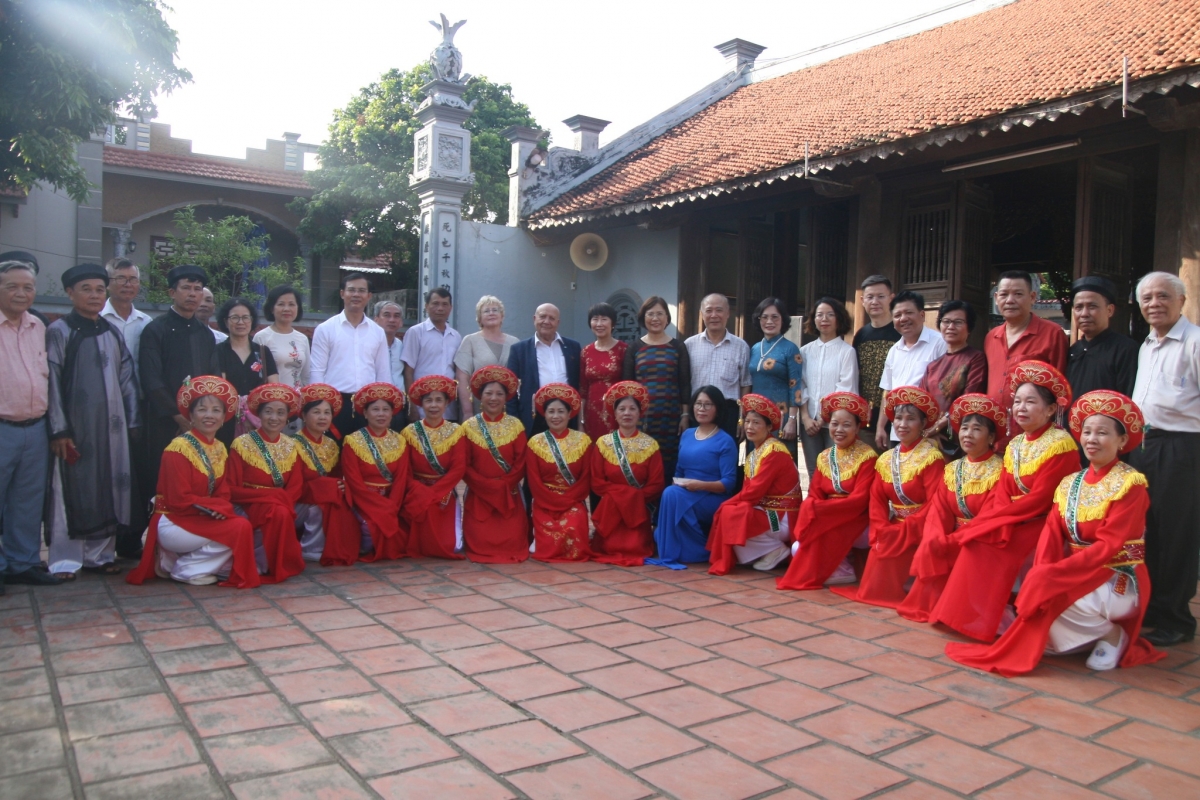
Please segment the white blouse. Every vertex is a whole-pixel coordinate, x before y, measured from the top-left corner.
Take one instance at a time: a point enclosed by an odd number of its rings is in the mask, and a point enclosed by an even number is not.
[[[843,339],[838,336],[825,343],[818,339],[801,346],[803,368],[801,380],[801,401],[807,406],[808,416],[815,420],[820,419],[820,400],[835,391],[859,392],[859,377],[856,350]]]
[[[254,342],[268,348],[271,352],[278,370],[279,382],[297,389],[310,383],[310,344],[306,335],[295,329],[289,334],[281,334],[268,327],[255,334],[253,338]]]

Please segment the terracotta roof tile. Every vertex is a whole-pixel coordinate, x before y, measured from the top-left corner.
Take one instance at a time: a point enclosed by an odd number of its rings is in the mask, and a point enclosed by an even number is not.
[[[122,147],[105,146],[103,159],[104,165],[134,169],[177,174],[210,179],[291,189],[302,191],[312,189],[302,172],[290,172],[249,167],[218,160],[194,156],[171,155],[134,150]]]
[[[1123,53],[1129,57],[1131,82],[1200,63],[1200,17],[1195,0],[1019,0],[1012,4],[773,79],[743,87],[675,127],[530,215],[534,220],[656,199],[774,170],[802,160],[806,141],[812,158],[834,156],[992,117],[1011,111],[1120,84]]]

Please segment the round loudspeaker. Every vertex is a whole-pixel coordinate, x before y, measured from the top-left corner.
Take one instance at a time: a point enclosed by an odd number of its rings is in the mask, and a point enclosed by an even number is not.
[[[575,237],[570,246],[570,256],[573,263],[580,269],[586,271],[593,271],[598,269],[606,262],[608,255],[608,248],[606,243],[599,235],[592,233],[585,233]]]

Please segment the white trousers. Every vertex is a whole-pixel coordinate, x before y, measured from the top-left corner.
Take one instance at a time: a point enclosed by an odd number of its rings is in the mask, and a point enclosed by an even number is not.
[[[1046,652],[1060,654],[1069,653],[1083,649],[1104,637],[1113,630],[1115,622],[1125,619],[1135,614],[1138,608],[1138,598],[1136,584],[1132,580],[1128,582],[1125,594],[1117,594],[1114,589],[1119,575],[1115,574],[1108,582],[1078,600],[1062,613],[1051,626]]]
[[[323,552],[325,540],[325,533],[323,529],[323,516],[319,505],[299,503],[296,507],[296,528],[301,544],[302,556],[305,561],[316,562],[320,560]]]
[[[49,571],[54,574],[78,572],[82,567],[97,567],[113,563],[115,556],[115,537],[95,540],[69,539],[64,529],[55,529],[48,551]]]
[[[263,536],[261,528],[255,528],[253,532],[254,542],[254,552],[257,570],[260,575],[265,575],[268,571],[268,561],[263,542]],[[239,505],[234,505],[234,512],[239,516],[248,520],[248,513]]]
[[[176,580],[185,581],[199,577],[211,575],[226,577],[229,573],[233,556],[232,549],[209,539],[190,533],[169,520],[168,516],[161,516],[158,526],[158,539],[160,567]]]
[[[789,525],[787,516],[781,512],[779,516],[780,530],[776,532],[769,529],[763,533],[748,539],[744,545],[735,545],[733,549],[736,558],[739,564],[745,564],[756,560],[772,552],[781,546],[787,544],[790,539]]]

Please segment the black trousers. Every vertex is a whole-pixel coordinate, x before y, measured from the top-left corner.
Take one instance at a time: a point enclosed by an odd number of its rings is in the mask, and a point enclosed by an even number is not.
[[[741,416],[741,410],[739,401],[732,399],[726,399],[723,406],[719,411],[717,421],[718,426],[736,440],[737,438],[737,427],[738,420]]]
[[[1146,522],[1146,562],[1151,584],[1151,594],[1144,620],[1144,626],[1192,635],[1196,630],[1196,621],[1189,608],[1190,601],[1195,596],[1200,575],[1200,434],[1153,430],[1147,433],[1143,445],[1130,454],[1129,463],[1146,476],[1150,498],[1150,505]]]
[[[366,426],[366,418],[354,412],[352,394],[342,393],[343,404],[339,413],[334,417],[333,424],[341,438],[357,431]]]

